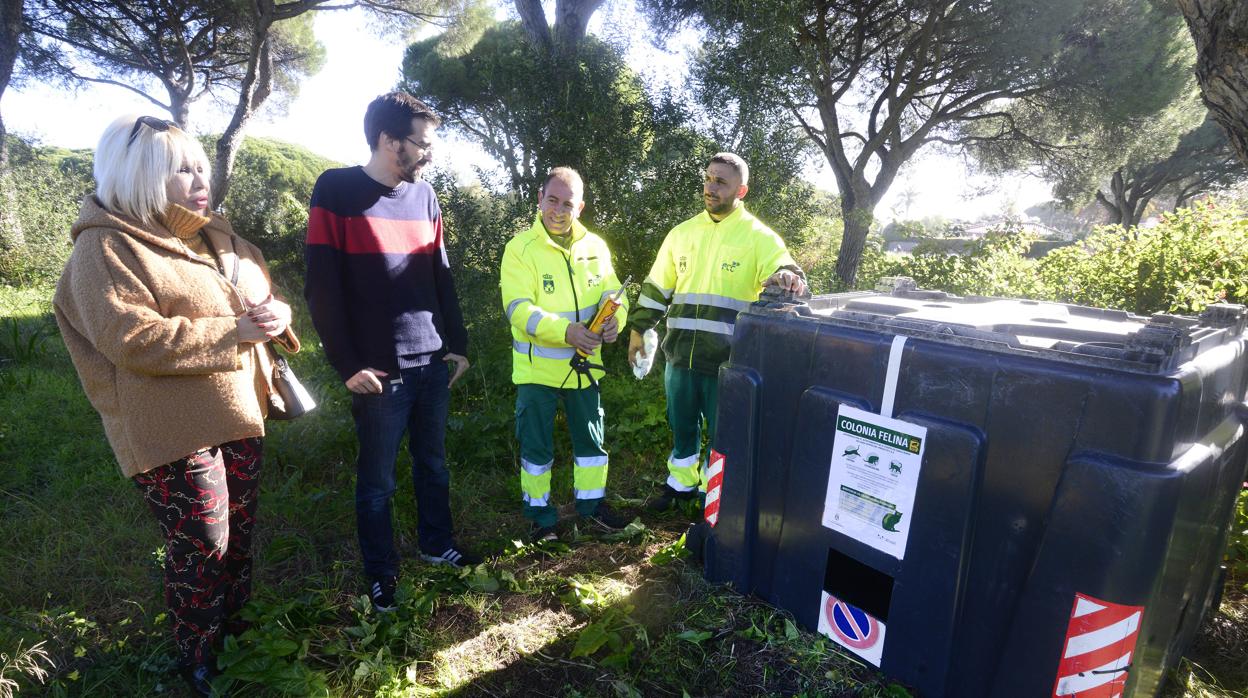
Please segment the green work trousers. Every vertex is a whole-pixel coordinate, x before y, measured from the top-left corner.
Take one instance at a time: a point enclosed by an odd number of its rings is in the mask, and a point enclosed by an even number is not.
[[[718,396],[718,381],[716,376],[674,366],[668,363],[665,370],[665,385],[668,422],[673,435],[673,447],[668,460],[669,476],[666,483],[673,489],[680,492],[691,492],[696,489],[705,492],[705,460],[701,451],[702,425],[706,421],[708,434],[713,438],[715,431]]]
[[[570,432],[574,459],[573,485],[577,512],[584,516],[592,515],[604,497],[608,471],[608,453],[603,449],[604,419],[599,390],[591,386],[579,389],[564,389],[532,384],[517,385],[516,418],[516,433],[521,453],[521,470],[520,474],[525,516],[539,526],[553,526],[557,520],[557,508],[550,503],[551,485],[551,470],[554,460],[553,426],[557,407],[562,402]]]

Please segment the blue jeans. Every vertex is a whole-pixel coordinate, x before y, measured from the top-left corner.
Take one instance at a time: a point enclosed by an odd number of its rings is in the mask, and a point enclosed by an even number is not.
[[[359,442],[356,490],[357,531],[365,572],[369,577],[393,576],[398,574],[399,558],[394,542],[391,504],[396,488],[396,459],[404,431],[408,431],[413,481],[418,516],[417,533],[420,550],[428,554],[440,554],[454,543],[449,502],[449,473],[446,467],[444,438],[449,406],[448,369],[444,361],[435,360],[430,365],[400,370],[401,383],[393,382],[394,373],[383,379],[383,392],[379,394],[353,394],[352,410]]]

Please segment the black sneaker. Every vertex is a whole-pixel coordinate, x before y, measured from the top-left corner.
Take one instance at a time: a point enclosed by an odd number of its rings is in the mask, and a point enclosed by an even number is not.
[[[627,527],[632,520],[617,512],[608,506],[605,502],[600,502],[594,513],[582,518],[602,528],[609,530],[621,530]]]
[[[649,503],[648,507],[651,511],[660,512],[668,510],[674,502],[685,501],[691,500],[698,495],[697,489],[686,492],[674,490],[670,485],[664,484],[663,488],[658,497]]]
[[[529,536],[532,543],[555,542],[560,541],[555,526],[549,526],[541,527],[534,525],[531,529]]]
[[[381,613],[389,613],[397,609],[397,604],[395,598],[395,593],[397,585],[397,578],[393,576],[374,578],[370,587],[370,596],[374,610]]]
[[[227,695],[221,692],[213,692],[212,682],[219,674],[210,662],[209,663],[180,667],[179,673],[186,683],[193,696],[208,698],[212,696],[221,697]]]
[[[422,552],[420,557],[425,561],[436,565],[445,564],[455,568],[470,567],[483,563],[483,558],[469,551],[458,548],[453,544],[443,552],[435,555]]]

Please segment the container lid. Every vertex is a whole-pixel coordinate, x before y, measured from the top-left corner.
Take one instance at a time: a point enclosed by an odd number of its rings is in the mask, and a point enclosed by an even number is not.
[[[797,313],[822,322],[1013,353],[1028,353],[1050,359],[1150,373],[1169,373],[1209,348],[1240,339],[1248,316],[1243,305],[1211,304],[1199,318],[1162,314],[1144,317],[1122,311],[1031,300],[956,296],[942,292],[917,289],[908,277],[884,279],[885,286],[875,292],[857,292],[814,296]],[[770,312],[793,305],[770,291],[750,311]]]

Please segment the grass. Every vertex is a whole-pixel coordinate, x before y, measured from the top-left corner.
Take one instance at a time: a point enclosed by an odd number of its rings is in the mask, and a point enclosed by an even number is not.
[[[787,613],[706,582],[685,559],[680,537],[690,512],[649,515],[621,535],[594,535],[564,521],[564,542],[533,546],[516,543],[527,527],[519,510],[506,345],[495,336],[474,336],[474,368],[455,389],[447,442],[453,473],[453,507],[462,541],[499,556],[478,569],[455,571],[414,562],[415,540],[401,532],[400,545],[406,554],[396,613],[378,617],[360,592],[352,499],[355,446],[347,399],[312,340],[292,364],[322,399],[322,407],[304,419],[271,425],[262,480],[255,597],[247,612],[253,628],[228,642],[221,656],[234,695],[433,696],[906,696],[910,694],[842,653],[831,641],[798,628]],[[172,673],[173,659],[160,583],[161,540],[133,485],[120,477],[94,411],[88,405],[50,318],[47,288],[0,288],[0,536],[0,696],[187,695]],[[660,481],[666,440],[660,381],[617,377],[604,394],[612,453],[612,487],[621,508],[635,510]],[[1167,688],[1166,696],[1248,696],[1248,565],[1238,565],[1229,580],[1221,613],[1213,618]],[[409,483],[404,480],[396,509],[400,532],[415,530]],[[570,468],[555,468],[555,497],[570,496]],[[305,339],[314,337],[302,312],[295,321]],[[473,325],[493,328],[497,320],[484,316]],[[569,452],[566,436],[560,436],[559,453]]]

